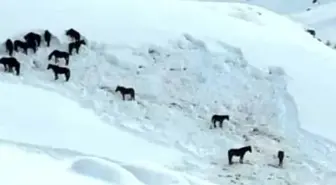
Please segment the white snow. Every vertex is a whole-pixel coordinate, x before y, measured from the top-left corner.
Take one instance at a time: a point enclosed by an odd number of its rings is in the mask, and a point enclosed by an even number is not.
[[[169,0],[171,1],[103,1],[57,1],[58,6],[52,7],[50,1],[31,0],[21,1],[2,1],[1,12],[6,15],[12,15],[13,7],[18,11],[30,10],[27,16],[0,16],[0,22],[12,22],[1,29],[0,37],[3,41],[8,38],[17,39],[27,32],[34,31],[41,33],[48,28],[56,37],[51,48],[41,47],[36,54],[24,55],[16,52],[15,56],[22,64],[22,75],[18,77],[7,73],[0,73],[1,99],[0,148],[3,152],[2,162],[14,170],[0,174],[2,184],[47,184],[86,184],[188,184],[192,185],[205,184],[314,184],[335,185],[335,144],[325,139],[336,141],[333,131],[333,105],[336,101],[333,85],[336,53],[304,31],[304,26],[260,7],[239,3],[223,3]],[[71,79],[65,83],[62,75],[58,81],[54,81],[52,72],[46,70],[48,54],[54,49],[66,49],[68,41],[63,32],[72,27],[80,31],[88,41],[88,45],[70,58]],[[227,149],[252,144],[253,152],[245,155],[245,164],[228,166],[227,161]],[[135,88],[137,101],[122,101],[120,94],[113,92],[117,84]],[[224,123],[224,129],[209,130],[210,117],[214,114],[230,114],[231,120]],[[276,156],[277,150],[284,150],[286,154],[284,169],[274,167],[278,162]],[[16,174],[14,169],[21,167],[24,171],[13,178],[9,174]],[[39,173],[51,179],[39,179]]]

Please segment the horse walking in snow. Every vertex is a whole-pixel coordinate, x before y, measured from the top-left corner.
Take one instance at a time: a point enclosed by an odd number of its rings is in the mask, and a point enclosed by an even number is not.
[[[278,151],[278,155],[277,156],[279,160],[279,167],[282,167],[283,166],[283,162],[284,156],[284,154],[285,156],[284,151],[280,151],[282,150]]]
[[[50,43],[52,35],[48,30],[45,30],[44,35],[44,39],[47,45],[48,48],[50,45]]]
[[[23,48],[23,52],[27,55],[28,49],[31,48],[34,52],[35,53],[36,53],[37,47],[36,48],[36,43],[34,42],[26,42],[18,40],[15,40],[14,43],[14,49],[17,53],[18,51],[19,46],[22,50]]]
[[[213,127],[216,128],[216,124],[217,120],[219,123],[219,127],[222,128],[223,124],[224,119],[225,120],[229,120],[229,118],[230,120],[229,115],[218,115],[216,114],[212,116],[211,121],[213,123]],[[212,128],[211,125],[210,128]]]
[[[239,156],[240,158],[239,162],[242,164],[243,162],[244,156],[247,151],[250,151],[248,152],[252,153],[252,149],[251,146],[247,146],[240,148],[236,149],[232,149],[228,150],[228,160],[230,165],[232,165],[233,164],[232,159],[233,156]]]
[[[3,64],[4,68],[4,71],[7,72],[13,72],[13,68],[15,68],[16,74],[16,75],[20,75],[20,64],[18,60],[16,58],[12,57],[4,57],[0,59],[0,64]]]
[[[69,55],[70,57],[69,53],[63,51],[55,50],[49,54],[48,59],[49,60],[51,60],[54,55],[55,60],[55,64],[56,63],[60,62],[57,60],[60,58],[64,58],[66,62],[66,65],[70,64],[69,63]]]
[[[129,94],[131,97],[130,101],[131,100],[134,100],[135,98],[135,92],[133,88],[126,88],[122,86],[117,86],[115,90],[115,92],[119,92],[118,91],[122,94],[123,100],[125,100],[125,95]]]
[[[38,34],[31,32],[27,33],[24,37],[24,38],[28,44],[29,41],[30,42],[34,42],[37,47],[39,47],[41,43],[41,36]]]
[[[7,39],[5,45],[6,49],[6,53],[7,51],[9,55],[12,56],[13,55],[14,45],[11,39]]]
[[[79,49],[81,45],[86,45],[86,44],[85,40],[80,40],[78,41],[72,42],[68,44],[68,46],[69,54],[72,55],[72,50],[75,49],[76,49],[76,53],[78,54],[79,53]]]
[[[58,74],[63,74],[65,75],[65,79],[67,82],[70,78],[71,73],[69,68],[63,67],[58,66],[53,64],[48,64],[47,69],[47,70],[51,69],[53,71],[54,75],[54,79],[57,80],[58,78]]]
[[[65,34],[76,41],[79,41],[81,36],[80,33],[72,28],[68,29],[70,30],[66,30]]]

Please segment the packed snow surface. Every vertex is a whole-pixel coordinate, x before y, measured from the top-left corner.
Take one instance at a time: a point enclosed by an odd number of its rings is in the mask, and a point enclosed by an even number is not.
[[[45,184],[43,180],[37,179],[39,171],[53,174],[63,181],[53,181],[49,183],[81,184],[88,178],[86,183],[135,184],[187,184],[194,185],[211,183],[220,184],[319,184],[334,185],[336,168],[335,147],[332,143],[321,138],[336,141],[332,130],[336,89],[333,89],[336,53],[304,31],[304,26],[263,8],[246,4],[182,1],[102,1],[56,1],[60,6],[50,6],[50,2],[35,0],[20,1],[15,0],[2,3],[1,12],[6,15],[12,15],[12,6],[19,12],[29,9],[30,13],[24,16],[5,16],[0,18],[2,22],[12,22],[1,29],[0,39],[22,39],[22,35],[30,31],[41,33],[47,28],[54,36],[50,49],[43,44],[36,54],[15,53],[15,57],[22,63],[20,77],[7,73],[1,73],[1,97],[2,121],[0,125],[1,150],[8,156],[0,160],[12,161],[13,168],[36,166],[31,182]],[[70,58],[71,79],[65,83],[63,76],[55,82],[52,72],[46,69],[48,54],[55,49],[67,50],[68,39],[64,34],[64,30],[75,27],[89,43]],[[254,151],[245,155],[244,164],[227,165],[227,149],[251,145]],[[136,101],[123,101],[120,94],[113,91],[117,85],[135,88]],[[224,122],[224,129],[209,129],[210,119],[213,114],[230,114],[230,120]],[[284,167],[278,168],[276,155],[279,149],[286,152]],[[20,179],[12,179],[7,175],[5,184],[20,184]],[[46,163],[40,165],[37,161],[40,156]],[[51,171],[44,171],[44,165],[50,165]],[[11,153],[22,161],[11,159]]]

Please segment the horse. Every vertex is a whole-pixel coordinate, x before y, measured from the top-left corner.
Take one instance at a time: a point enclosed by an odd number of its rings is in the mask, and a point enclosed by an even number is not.
[[[229,149],[228,152],[228,160],[230,165],[232,165],[233,164],[232,159],[233,156],[239,156],[240,158],[239,162],[242,164],[243,162],[244,156],[247,151],[250,151],[248,152],[252,153],[252,149],[251,146],[247,146],[237,149]]]
[[[38,34],[31,32],[27,33],[24,37],[24,38],[28,44],[30,42],[36,42],[34,43],[38,46],[36,47],[39,47],[41,43],[41,36]]]
[[[49,64],[48,63],[47,70],[51,69],[54,72],[55,80],[59,79],[58,78],[58,74],[64,74],[66,79],[64,80],[68,81],[70,79],[71,73],[69,68],[63,67],[58,66],[54,64]]]
[[[36,47],[36,43],[34,42],[24,42],[19,40],[15,40],[14,43],[14,49],[17,53],[18,51],[18,47],[22,48],[25,54],[27,55],[27,51],[29,47],[30,48],[34,51],[35,54],[37,49]]]
[[[68,29],[70,30],[66,30],[65,34],[70,37],[76,41],[79,41],[80,39],[80,35],[81,37],[80,33],[72,28]]]
[[[125,99],[125,95],[128,94],[132,97],[131,98],[130,100],[134,100],[135,98],[135,92],[133,88],[126,88],[122,86],[117,86],[115,90],[115,92],[121,91],[120,92],[122,95],[124,101]]]
[[[50,45],[50,43],[52,35],[48,30],[45,30],[44,35],[44,40],[46,41],[47,45],[48,48]]]
[[[76,53],[78,54],[79,53],[79,49],[82,44],[85,45],[86,45],[86,44],[85,40],[80,40],[78,41],[72,42],[68,44],[69,54],[72,55],[72,50],[75,49],[76,49]]]
[[[315,30],[311,29],[306,29],[306,32],[310,33],[314,38],[316,34]]]
[[[7,39],[5,44],[6,50],[9,54],[11,57],[13,55],[14,45],[11,39]]]
[[[15,68],[17,77],[19,74],[20,76],[20,64],[18,60],[16,58],[12,57],[4,57],[0,59],[0,64],[3,64],[4,66],[4,71],[7,72],[13,72],[13,68]]]
[[[223,124],[224,119],[225,120],[229,120],[229,118],[230,120],[229,115],[218,115],[216,114],[212,116],[211,121],[213,123],[213,127],[216,128],[216,122],[218,121],[220,122],[219,127],[222,128]],[[211,125],[210,128],[211,130]]]
[[[69,63],[69,53],[63,51],[55,50],[49,54],[48,59],[48,60],[52,60],[51,59],[54,55],[55,59],[55,63],[58,63],[58,58],[64,58],[66,62],[66,65],[70,64]]]
[[[283,162],[284,156],[284,154],[285,156],[284,151],[280,151],[282,150],[278,151],[278,155],[277,156],[279,160],[279,166],[282,167],[283,166]]]

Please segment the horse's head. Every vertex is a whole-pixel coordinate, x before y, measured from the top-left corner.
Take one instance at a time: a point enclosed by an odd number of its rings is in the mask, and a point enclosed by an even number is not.
[[[50,64],[48,64],[47,69],[48,71],[51,67],[52,69],[52,65]]]
[[[248,150],[251,154],[252,152],[252,148],[253,147],[249,146],[247,148],[247,152]]]
[[[117,92],[121,90],[121,87],[119,86],[117,86],[115,90],[115,92]]]
[[[80,40],[80,44],[86,45],[86,41],[84,40]]]

